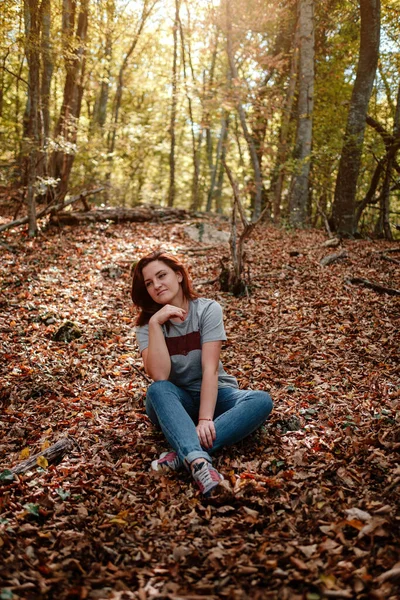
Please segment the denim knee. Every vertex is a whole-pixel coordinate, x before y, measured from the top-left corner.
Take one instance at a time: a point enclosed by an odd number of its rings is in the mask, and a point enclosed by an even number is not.
[[[273,408],[273,404],[272,400],[270,396],[267,392],[262,391],[258,391],[254,393],[256,393],[263,410],[264,411],[265,419],[266,420],[270,414]]]
[[[154,382],[148,387],[147,392],[147,398],[148,396],[153,403],[157,398],[162,397],[163,392],[164,394],[169,388],[174,387],[172,383],[167,380],[159,380]]]
[[[157,405],[158,401],[163,399],[163,393],[166,389],[165,384],[171,384],[166,380],[160,380],[154,382],[148,387],[146,397],[146,414],[155,425],[159,426],[158,419],[155,410],[154,405]]]

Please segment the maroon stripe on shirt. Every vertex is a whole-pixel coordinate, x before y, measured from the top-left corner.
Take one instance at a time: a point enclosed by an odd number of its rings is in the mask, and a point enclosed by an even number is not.
[[[201,350],[201,340],[199,331],[196,331],[185,335],[173,337],[166,337],[165,339],[168,350],[170,356],[177,355],[187,355],[190,351],[197,350]]]

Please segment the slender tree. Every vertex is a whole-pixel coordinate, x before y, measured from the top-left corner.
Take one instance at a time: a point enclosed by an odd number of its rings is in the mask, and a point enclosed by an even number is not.
[[[113,122],[111,134],[109,138],[108,151],[111,161],[115,147],[116,133],[117,131],[123,91],[124,89],[124,76],[129,63],[129,60],[137,45],[147,20],[151,13],[155,5],[158,0],[151,2],[148,0],[144,0],[138,26],[128,50],[124,57],[122,64],[119,70],[117,87],[113,112]]]
[[[378,220],[374,231],[379,235],[383,233],[385,238],[391,241],[393,240],[393,236],[390,225],[390,196],[392,180],[392,176],[396,153],[400,148],[400,86],[399,86],[396,109],[394,117],[393,136],[393,142],[391,150],[387,154],[386,166],[380,205],[380,211]]]
[[[52,175],[58,182],[55,192],[58,200],[62,200],[67,193],[69,180],[75,156],[84,85],[85,61],[89,11],[89,0],[81,0],[77,16],[75,0],[63,0],[63,24],[64,58],[66,74],[62,104],[54,135],[57,147],[51,158]],[[75,19],[77,22],[75,31]]]
[[[296,85],[298,73],[299,45],[298,35],[299,31],[297,20],[293,37],[293,46],[291,54],[287,87],[282,110],[281,121],[279,131],[279,139],[275,164],[272,176],[271,194],[272,198],[273,214],[274,222],[278,224],[280,221],[282,197],[282,193],[287,173],[286,163],[290,149],[289,142],[289,133],[295,95]]]
[[[194,212],[198,210],[200,201],[199,194],[200,162],[200,151],[203,138],[204,128],[201,126],[196,140],[194,113],[193,111],[192,100],[189,90],[187,67],[187,61],[189,64],[192,80],[194,83],[195,81],[194,71],[192,61],[190,43],[188,43],[188,48],[185,47],[185,37],[181,19],[178,12],[178,20],[180,36],[184,87],[188,103],[188,108],[190,123],[192,145],[193,165],[193,176],[192,189],[191,208]]]
[[[26,190],[26,198],[28,213],[28,232],[30,237],[35,236],[37,232],[36,211],[36,192],[35,188],[37,171],[37,165],[40,142],[40,46],[39,42],[40,36],[40,0],[24,0],[25,39],[25,50],[28,66],[28,88],[27,101],[24,119],[24,131],[25,145],[23,153],[24,159],[24,175]]]
[[[262,192],[263,186],[260,166],[255,143],[248,126],[245,111],[241,100],[237,94],[236,100],[236,104],[241,126],[250,154],[254,177],[254,193],[253,220],[257,220],[261,214],[262,202]],[[227,54],[232,78],[235,82],[239,82],[239,76],[235,61],[232,36],[232,19],[231,15],[230,0],[225,0],[226,18],[227,46]]]
[[[172,77],[172,95],[171,102],[170,125],[169,131],[170,135],[169,171],[168,207],[172,207],[174,204],[176,191],[175,172],[175,168],[176,126],[177,98],[178,74],[178,68],[177,64],[178,58],[178,38],[179,22],[180,0],[175,0],[175,15],[173,27],[173,54]]]
[[[360,0],[361,29],[360,34],[360,46],[357,72],[352,94],[343,145],[336,182],[335,195],[332,210],[332,218],[335,229],[340,234],[346,236],[353,236],[356,232],[356,197],[357,185],[361,162],[367,111],[375,77],[379,53],[380,33],[380,0]]]
[[[101,131],[106,123],[107,113],[107,108],[110,90],[111,72],[111,65],[113,50],[113,25],[116,11],[115,0],[106,0],[105,13],[105,21],[104,26],[105,30],[104,39],[104,46],[103,69],[101,77],[100,93],[97,95],[93,112],[93,125],[99,127]]]
[[[289,204],[291,224],[295,227],[304,227],[307,219],[307,210],[309,190],[309,179],[311,155],[314,94],[314,0],[299,0],[298,6],[299,48],[299,69],[298,92],[297,123],[297,129],[294,156],[296,163],[291,186]]]

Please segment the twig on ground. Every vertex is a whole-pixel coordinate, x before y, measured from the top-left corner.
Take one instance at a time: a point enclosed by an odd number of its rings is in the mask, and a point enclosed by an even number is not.
[[[390,258],[392,257],[387,256],[387,252],[388,253],[400,252],[400,248],[395,248],[393,249],[388,249],[384,251],[373,251],[369,254],[374,255],[375,255],[383,260],[394,263],[395,264],[400,264],[400,261],[396,259]]]
[[[347,277],[344,282],[354,285],[358,285],[366,287],[375,291],[379,293],[386,293],[390,295],[400,296],[400,290],[383,286],[375,282],[372,282],[364,278],[354,277]]]
[[[152,382],[153,381],[149,378],[148,378],[146,374],[141,371],[138,367],[130,362],[129,361],[130,366],[140,375],[147,381],[147,383],[151,384]]]
[[[0,240],[0,245],[6,248],[6,250],[12,253],[15,253],[16,251],[15,249],[8,244],[2,240]]]

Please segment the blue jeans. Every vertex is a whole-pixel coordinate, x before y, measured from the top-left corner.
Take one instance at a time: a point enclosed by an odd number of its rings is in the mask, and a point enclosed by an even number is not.
[[[146,404],[146,412],[153,423],[161,429],[170,445],[177,453],[181,462],[187,466],[194,460],[198,458],[204,458],[211,463],[211,454],[225,446],[234,444],[250,434],[263,424],[271,412],[273,405],[269,394],[263,391],[242,390],[230,387],[219,388],[214,416],[216,435],[212,448],[205,451],[201,445],[196,431],[200,402],[200,392],[189,392],[164,379],[151,384],[147,391]]]

